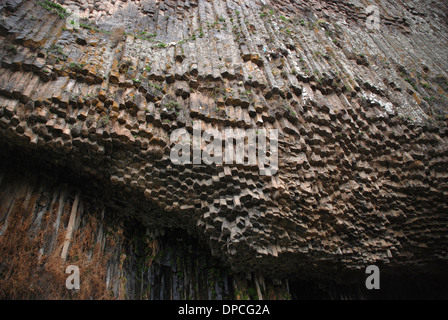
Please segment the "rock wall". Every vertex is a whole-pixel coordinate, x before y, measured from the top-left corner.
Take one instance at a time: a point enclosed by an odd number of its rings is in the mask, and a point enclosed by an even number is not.
[[[201,251],[224,263],[227,273],[243,274],[254,271],[257,277],[292,279],[298,278],[345,279],[343,275],[356,273],[373,263],[387,270],[405,270],[419,274],[439,274],[447,264],[448,232],[447,109],[448,90],[447,27],[447,5],[442,1],[371,2],[349,1],[82,1],[31,1],[9,0],[0,2],[0,147],[5,158],[31,160],[23,166],[27,167],[37,160],[50,176],[69,176],[82,185],[50,188],[47,201],[37,202],[43,191],[28,192],[22,190],[39,186],[28,181],[18,185],[12,177],[2,179],[2,241],[13,236],[7,217],[17,213],[32,228],[42,228],[47,240],[29,246],[36,248],[45,244],[42,254],[59,256],[61,229],[68,229],[69,207],[74,205],[76,194],[91,184],[95,222],[99,227],[110,209],[123,220],[130,219],[150,234],[164,230],[181,229],[207,248]],[[234,128],[251,129],[279,129],[279,170],[275,176],[260,176],[258,165],[174,165],[170,159],[172,131],[184,127],[192,134],[194,120],[201,120],[201,130]],[[83,228],[87,218],[78,218],[77,230],[91,235],[90,243],[78,253],[94,258],[95,246],[104,246],[104,234]],[[379,30],[366,28],[366,6],[376,5],[381,15]],[[162,288],[146,297],[141,289],[128,289],[126,297],[176,298],[173,288],[168,295]],[[115,251],[115,267],[104,267],[100,279],[122,262],[117,256],[132,249],[131,243]],[[45,205],[49,219],[57,219],[53,229],[35,221]],[[221,296],[234,297],[229,285],[221,285]],[[23,202],[23,208],[12,211],[11,201]],[[116,279],[113,296],[123,298]],[[57,202],[59,210],[51,216],[47,209]],[[94,263],[103,264],[109,261],[102,253]],[[188,274],[201,274],[201,268],[193,268]],[[196,295],[190,288],[182,297]],[[76,247],[66,254],[72,260]],[[66,9],[79,10],[71,16]],[[273,281],[285,288],[287,282]]]
[[[129,214],[121,212],[122,208],[108,206],[107,198],[113,196],[113,191],[101,192],[101,187],[75,176],[67,175],[67,170],[55,170],[40,163],[23,161],[11,150],[11,159],[2,159],[1,164],[2,169],[0,175],[0,253],[2,258],[0,262],[0,299],[7,299],[176,299],[245,299],[249,298],[280,299],[289,298],[287,279],[266,279],[258,273],[234,274],[228,267],[212,256],[207,247],[181,229],[165,230],[148,229]],[[67,266],[78,266],[80,275],[80,287],[78,291],[66,290]]]

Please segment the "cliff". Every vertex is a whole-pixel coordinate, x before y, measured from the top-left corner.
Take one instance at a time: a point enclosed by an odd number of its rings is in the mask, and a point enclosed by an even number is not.
[[[336,299],[343,296],[338,286],[363,286],[362,274],[368,265],[377,264],[386,276],[413,275],[421,282],[440,283],[447,266],[448,234],[448,113],[447,4],[442,1],[269,1],[187,1],[31,1],[9,0],[0,2],[0,146],[2,153],[0,179],[0,296],[8,298],[150,298],[154,299],[271,298],[301,297],[305,283],[325,283],[330,289],[325,293]],[[188,132],[233,129],[278,129],[278,171],[273,175],[260,175],[260,164],[175,164],[171,161],[172,133],[182,127]],[[65,289],[65,266],[79,264],[84,284],[77,294]],[[367,6],[374,4],[380,13],[378,27],[368,27]],[[372,294],[355,290],[346,294],[352,298]]]

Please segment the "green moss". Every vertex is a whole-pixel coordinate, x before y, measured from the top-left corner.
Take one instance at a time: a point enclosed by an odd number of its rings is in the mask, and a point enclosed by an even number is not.
[[[104,116],[100,118],[99,122],[99,126],[102,127],[106,127],[110,122],[110,120],[108,116]]]
[[[162,91],[162,89],[158,84],[154,84],[150,82],[149,81],[148,86],[149,86],[154,88],[159,91]]]
[[[77,72],[81,71],[86,64],[84,63],[70,63],[69,66],[71,69]]]
[[[174,101],[170,101],[164,104],[164,108],[165,106],[168,110],[177,109],[175,110],[180,110],[181,107],[180,106],[179,102],[172,100]]]
[[[253,288],[251,286],[248,290],[248,294],[251,300],[258,300],[258,296],[256,290]]]
[[[50,54],[55,54],[53,55],[57,56],[57,60],[67,61],[67,56],[63,51],[61,47],[55,44],[53,44],[48,50],[47,48],[47,53]]]
[[[38,1],[37,3],[44,8],[49,11],[57,14],[60,18],[64,19],[68,17],[69,15],[66,10],[67,9],[63,8],[60,4],[58,4],[51,1],[46,0],[42,1]]]
[[[5,49],[9,52],[14,53],[12,54],[17,54],[18,50],[16,46],[12,44],[7,44],[5,47]]]
[[[154,41],[154,39],[152,39],[158,35],[156,34],[148,34],[148,35],[144,32],[142,32],[142,33],[134,35],[134,37],[142,40],[150,41]]]

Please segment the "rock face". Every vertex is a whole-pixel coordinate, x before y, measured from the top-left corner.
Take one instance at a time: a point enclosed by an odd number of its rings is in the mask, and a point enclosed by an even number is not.
[[[448,234],[448,116],[447,3],[440,1],[374,2],[379,13],[378,28],[368,26],[367,4],[356,1],[217,1],[85,1],[31,1],[9,0],[0,2],[0,143],[3,159],[0,206],[2,257],[0,271],[8,275],[15,260],[8,239],[21,232],[19,221],[29,221],[23,226],[34,242],[25,245],[36,261],[33,268],[55,268],[57,257],[75,264],[78,258],[87,269],[94,262],[102,270],[93,281],[98,284],[97,298],[243,298],[239,277],[250,279],[259,297],[286,297],[288,279],[332,279],[341,283],[373,263],[393,273],[398,270],[416,274],[437,275],[447,266]],[[275,129],[279,131],[279,170],[274,176],[261,176],[258,165],[173,164],[170,158],[172,131],[183,127],[192,134],[194,121],[201,121],[201,129]],[[200,255],[207,267],[182,267],[170,262],[170,285],[162,285],[154,257],[162,245],[174,248],[193,262]],[[222,263],[221,280],[207,282],[210,290],[192,290],[207,273],[214,258]],[[162,230],[182,230],[177,233],[201,244],[201,250],[184,250],[171,242],[174,232]],[[120,221],[132,221],[142,238],[132,243],[132,227],[120,225]],[[140,283],[122,282],[126,272],[134,277],[141,271]],[[145,271],[139,270],[136,258],[148,257]],[[3,282],[3,297],[14,296],[8,284]],[[143,284],[157,283],[158,289],[143,291]],[[23,169],[33,178],[16,178]],[[46,297],[65,295],[54,289]],[[109,238],[104,234],[106,227],[112,230]],[[51,283],[58,277],[41,280]]]

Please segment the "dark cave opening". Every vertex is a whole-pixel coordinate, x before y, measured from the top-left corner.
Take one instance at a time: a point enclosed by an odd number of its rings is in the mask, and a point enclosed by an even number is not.
[[[437,275],[423,274],[413,274],[408,271],[401,273],[386,273],[380,276],[380,289],[374,289],[368,290],[365,285],[365,281],[368,275],[361,273],[357,274],[357,281],[352,281],[349,283],[337,283],[331,280],[324,281],[320,280],[294,280],[289,283],[289,288],[291,296],[293,300],[419,300],[448,299],[448,276],[441,274]]]

